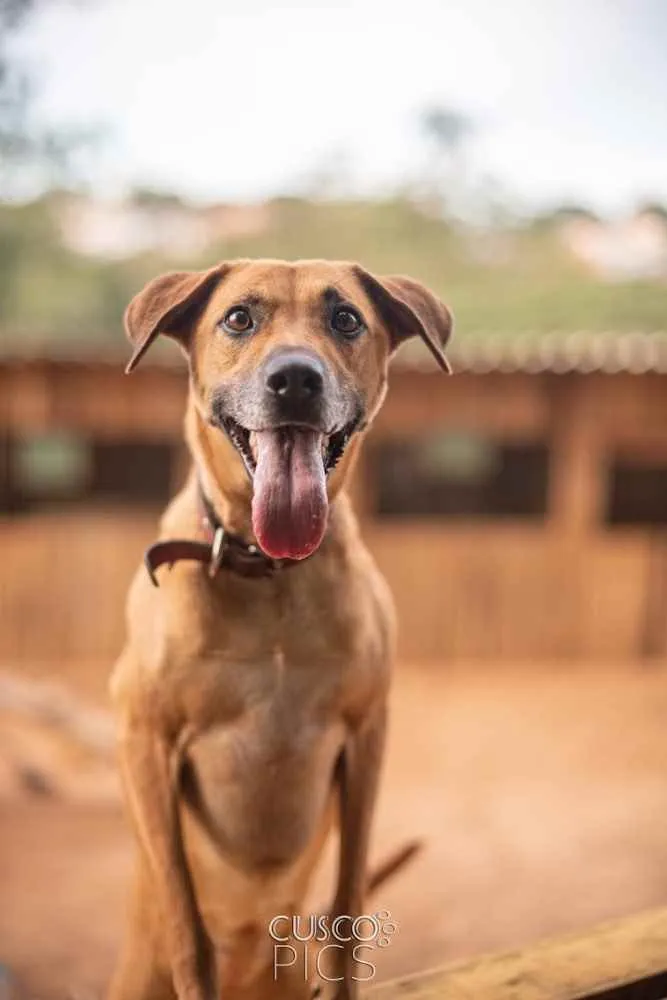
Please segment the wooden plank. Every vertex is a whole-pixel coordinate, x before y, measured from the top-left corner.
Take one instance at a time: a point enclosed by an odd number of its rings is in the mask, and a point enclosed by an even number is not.
[[[580,541],[576,537],[547,532],[540,526],[463,522],[445,527],[425,521],[402,522],[364,525],[363,534],[393,592],[399,615],[399,649],[402,660],[494,658],[517,659],[575,657],[633,659],[642,653],[650,544],[644,532],[595,532]]]
[[[67,514],[37,515],[27,519],[0,520],[0,544],[3,554],[3,578],[10,584],[3,587],[0,605],[0,658],[6,662],[60,661],[69,657],[89,661],[112,660],[121,649],[124,636],[124,611],[127,589],[145,546],[155,535],[158,513],[124,514],[114,511],[111,517],[104,511],[82,510]]]
[[[35,365],[19,367],[5,375],[4,382],[6,393],[0,417],[2,424],[16,434],[38,433],[58,429],[75,430],[100,438],[138,437],[180,439],[188,383],[186,371],[149,368],[136,372],[130,379],[124,375],[121,367],[82,365],[52,367]]]
[[[389,526],[365,525],[363,533],[393,591],[398,612],[400,657],[407,661],[441,661],[445,659],[557,659],[566,657],[632,659],[643,653],[663,653],[664,605],[660,593],[656,593],[651,648],[646,650],[647,590],[650,586],[651,539],[641,532],[595,533],[583,545],[543,530],[540,526],[463,524],[444,528],[436,523],[411,522]],[[13,659],[110,656],[122,642],[122,617],[127,587],[142,550],[155,534],[159,511],[79,509],[0,521],[4,578],[9,581],[0,604],[0,656]],[[82,614],[82,608],[93,606],[95,614]]]
[[[667,395],[665,391],[666,380],[664,375],[649,373],[639,376],[626,373],[619,373],[612,376],[599,374],[585,376],[590,398],[594,401],[591,415],[610,441],[639,441],[667,433]]]
[[[549,401],[539,378],[525,374],[458,375],[454,378],[445,378],[439,373],[393,372],[390,377],[389,389],[386,400],[373,425],[372,435],[378,440],[386,436],[394,437],[402,433],[421,432],[444,426],[487,431],[495,437],[505,440],[538,438],[548,427]]]
[[[667,962],[667,909],[660,909],[596,927],[590,931],[540,943],[525,950],[484,957],[421,975],[379,985],[369,990],[368,995],[375,1000],[468,1000],[582,1000],[593,996],[603,1000],[639,1000],[658,1000],[665,992],[641,993],[636,981],[652,977],[656,991],[660,989]]]

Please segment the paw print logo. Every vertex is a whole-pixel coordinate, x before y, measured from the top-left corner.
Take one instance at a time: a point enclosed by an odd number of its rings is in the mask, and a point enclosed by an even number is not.
[[[390,944],[391,938],[398,930],[398,924],[392,919],[389,910],[380,910],[374,914],[379,930],[378,936],[376,942],[377,946],[381,948],[387,947]]]

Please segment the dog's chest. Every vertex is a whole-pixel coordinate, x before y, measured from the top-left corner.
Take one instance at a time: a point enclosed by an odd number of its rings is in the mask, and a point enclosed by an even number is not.
[[[216,592],[195,579],[185,602],[178,593],[163,618],[165,632],[156,661],[161,683],[165,684],[174,703],[180,704],[188,722],[200,733],[215,723],[225,726],[243,715],[255,716],[259,705],[266,711],[256,726],[262,730],[296,730],[296,714],[305,730],[314,720],[330,713],[348,717],[364,710],[366,700],[378,686],[378,674],[386,669],[388,657],[384,621],[370,588],[356,586],[351,594],[346,587],[302,586],[286,592],[266,587],[246,591],[237,584]]]
[[[317,830],[331,788],[334,767],[345,737],[339,709],[341,675],[329,667],[317,680],[312,667],[286,666],[278,653],[272,663],[221,665],[220,672],[229,705],[237,708],[223,720],[219,714],[193,738],[187,756],[188,797],[219,844],[254,868],[287,864],[302,852]]]
[[[332,786],[334,770],[350,725],[360,720],[385,686],[387,660],[381,619],[366,587],[349,588],[324,584],[320,575],[308,586],[296,586],[272,587],[214,589],[193,582],[189,600],[178,604],[179,616],[166,616],[167,636],[159,669],[171,703],[178,705],[189,734],[184,774],[186,798],[217,843],[249,868],[258,869],[289,864],[304,851],[319,829]]]

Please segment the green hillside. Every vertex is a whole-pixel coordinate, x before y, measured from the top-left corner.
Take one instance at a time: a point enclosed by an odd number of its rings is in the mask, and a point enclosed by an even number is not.
[[[0,339],[12,350],[48,342],[51,347],[117,342],[124,305],[145,280],[165,269],[208,266],[220,258],[242,256],[353,258],[379,273],[406,272],[425,281],[454,308],[458,336],[578,330],[625,332],[667,329],[667,284],[647,281],[604,283],[590,274],[568,253],[558,236],[556,223],[540,222],[485,231],[465,228],[426,214],[406,199],[315,203],[302,199],[280,199],[270,203],[266,229],[253,235],[222,240],[201,258],[145,254],[131,259],[110,261],[78,255],[62,245],[53,215],[56,196],[26,205],[0,205]]]

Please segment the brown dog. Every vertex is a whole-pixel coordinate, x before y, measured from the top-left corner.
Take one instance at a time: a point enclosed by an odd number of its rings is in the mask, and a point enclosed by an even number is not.
[[[160,333],[176,339],[188,356],[191,382],[185,429],[193,461],[191,476],[162,519],[161,538],[134,579],[128,602],[129,639],[112,676],[112,694],[119,720],[121,765],[128,804],[140,848],[134,908],[125,951],[111,989],[112,1000],[263,1000],[308,997],[311,989],[300,963],[274,972],[271,918],[301,913],[310,877],[336,814],[340,828],[339,866],[333,915],[363,914],[369,835],[382,757],[394,624],[390,595],[360,537],[344,488],[362,437],[384,399],[390,353],[406,338],[419,334],[442,364],[452,321],[446,308],[423,286],[406,278],[378,279],[352,263],[237,261],[200,273],[170,273],[151,282],[130,304],[124,321],[135,348],[130,371]],[[341,1000],[358,996],[352,943],[335,950],[334,995]]]

